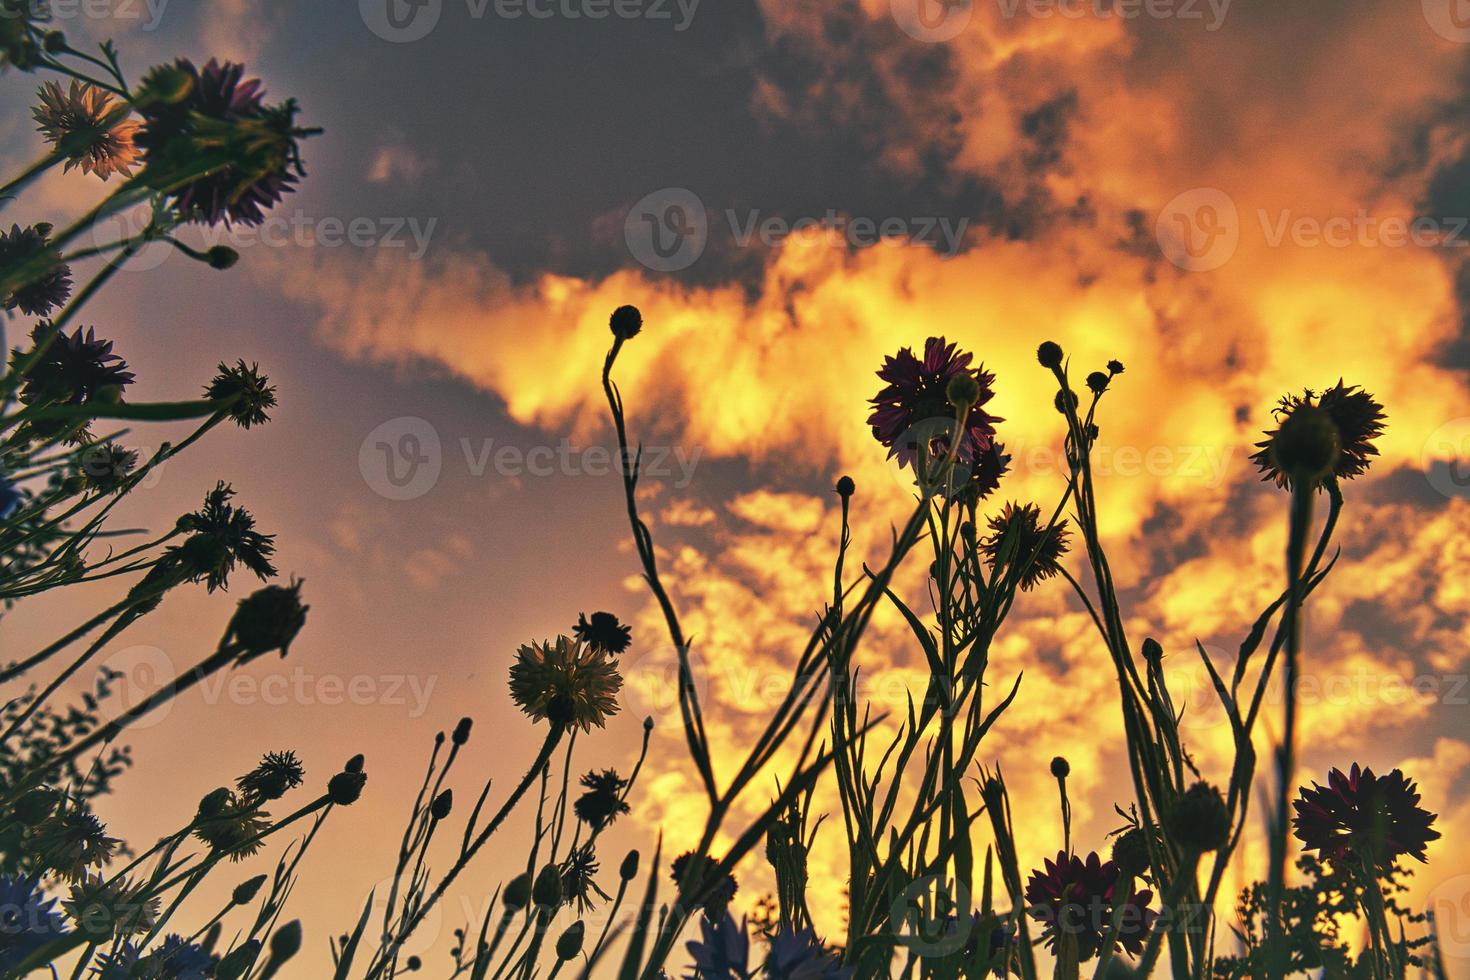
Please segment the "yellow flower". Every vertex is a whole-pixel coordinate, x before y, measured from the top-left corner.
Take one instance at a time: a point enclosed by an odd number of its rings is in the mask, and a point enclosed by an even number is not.
[[[128,118],[130,111],[126,106],[117,104],[111,95],[100,88],[73,80],[65,91],[55,82],[46,82],[39,91],[40,102],[32,111],[41,133],[69,157],[64,170],[80,166],[84,172],[93,173],[105,181],[114,173],[130,176],[141,155],[134,138],[142,123]]]
[[[510,687],[512,698],[525,713],[537,720],[545,718],[557,725],[581,728],[588,733],[593,726],[604,727],[607,718],[618,712],[617,694],[623,682],[615,661],[605,651],[592,648],[565,636],[559,636],[554,642],[546,641],[522,646],[510,671]]]

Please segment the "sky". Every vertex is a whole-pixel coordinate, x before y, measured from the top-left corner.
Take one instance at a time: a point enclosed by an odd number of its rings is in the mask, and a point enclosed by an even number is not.
[[[1414,897],[1436,909],[1448,956],[1470,966],[1470,733],[1470,479],[1466,251],[1470,238],[1470,11],[1462,0],[1118,0],[701,0],[390,0],[244,0],[52,2],[69,36],[117,39],[130,77],[172,56],[236,59],[326,132],[305,146],[309,177],[259,232],[229,235],[243,261],[224,275],[163,251],[145,253],[88,312],[138,373],[133,400],[192,398],[220,360],[255,360],[280,388],[281,408],[262,430],[220,432],[168,467],[122,510],[130,527],[164,527],[222,478],[278,541],[282,573],[303,576],[311,620],[286,661],[259,662],[175,705],[129,737],[139,761],[103,812],[136,845],[188,820],[200,796],[249,768],[263,751],[296,748],[315,787],[359,751],[371,776],[362,803],[334,815],[308,857],[290,910],[309,930],[295,976],[320,977],[327,936],[350,927],[368,891],[385,879],[435,732],[477,719],[456,796],[513,783],[538,748],[541,733],[509,701],[505,674],[518,645],[568,631],[579,613],[611,609],[633,625],[623,712],[578,748],[578,769],[632,764],[645,715],[657,724],[635,807],[603,855],[610,871],[625,848],[684,850],[704,811],[668,694],[669,645],[637,574],[598,380],[613,308],[637,303],[647,324],[617,365],[633,431],[651,451],[643,501],[669,586],[695,644],[717,763],[744,755],[828,592],[837,531],[836,477],[854,477],[854,548],[876,558],[908,510],[909,488],[864,424],[883,356],[942,334],[996,373],[994,413],[1014,466],[994,500],[1056,502],[1061,425],[1035,345],[1058,340],[1083,373],[1117,357],[1128,368],[1105,400],[1099,455],[1102,530],[1124,593],[1129,635],[1161,640],[1201,771],[1226,780],[1230,740],[1191,652],[1196,640],[1224,664],[1280,585],[1287,502],[1247,460],[1280,395],[1346,380],[1374,392],[1390,416],[1373,470],[1347,486],[1341,560],[1309,612],[1301,781],[1359,762],[1415,777],[1444,834],[1414,880]],[[1069,758],[1078,842],[1101,851],[1128,797],[1112,667],[1078,600],[1057,583],[1026,595],[993,657],[994,684],[1025,672],[1019,695],[980,752],[1003,765],[1026,817],[1019,842],[1024,865],[1061,847],[1047,760]],[[208,653],[244,583],[226,595],[182,594],[127,633],[107,661],[126,674],[123,701]],[[111,585],[24,604],[5,617],[6,645],[37,647],[118,594]],[[877,615],[860,659],[891,708],[922,662],[897,614]],[[525,846],[510,832],[421,938],[431,965]],[[12,73],[0,81],[0,158],[13,171],[41,151],[27,111],[35,80]],[[53,173],[11,210],[15,220],[63,222],[103,192],[89,176]],[[813,856],[813,891],[828,897],[825,929],[840,926],[839,832],[823,832]],[[743,872],[742,903],[770,886],[755,865]],[[1252,839],[1240,863],[1260,877],[1264,853]],[[920,596],[917,564],[899,584]]]

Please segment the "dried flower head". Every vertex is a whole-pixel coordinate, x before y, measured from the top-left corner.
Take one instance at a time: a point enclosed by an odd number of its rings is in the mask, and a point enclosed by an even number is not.
[[[595,879],[600,867],[592,843],[586,843],[572,850],[560,867],[561,883],[561,899],[564,904],[576,904],[579,916],[595,907],[595,898],[605,901],[610,898],[597,884]]]
[[[1263,478],[1289,490],[1297,478],[1319,482],[1329,479],[1352,479],[1366,472],[1378,450],[1374,442],[1384,432],[1386,417],[1381,404],[1369,393],[1356,386],[1346,386],[1341,380],[1319,396],[1309,389],[1300,396],[1289,395],[1282,398],[1274,412],[1278,428],[1268,432],[1251,457],[1263,474]]]
[[[201,510],[179,518],[178,528],[190,535],[183,544],[171,547],[162,561],[187,581],[206,581],[209,591],[227,587],[229,577],[237,564],[243,564],[261,579],[273,578],[277,572],[270,560],[275,551],[274,536],[256,532],[254,518],[249,512],[230,503],[236,491],[221,481],[206,497]]]
[[[1055,949],[1066,939],[1075,940],[1079,961],[1089,960],[1100,951],[1117,905],[1125,906],[1116,940],[1131,954],[1138,956],[1158,914],[1147,907],[1153,892],[1130,890],[1130,894],[1120,900],[1116,892],[1119,876],[1117,867],[1111,861],[1103,863],[1094,851],[1085,859],[1059,851],[1056,861],[1045,860],[1043,870],[1033,871],[1025,892],[1029,915],[1043,924],[1043,933],[1048,947]]]
[[[623,683],[615,662],[605,651],[594,649],[563,635],[555,640],[521,646],[510,670],[510,687],[512,698],[523,711],[534,719],[548,719],[555,725],[581,728],[586,733],[594,727],[605,727],[606,719],[618,712],[617,694]]]
[[[1407,855],[1426,863],[1426,845],[1442,835],[1432,827],[1438,816],[1420,807],[1417,787],[1398,768],[1381,777],[1355,763],[1347,775],[1337,768],[1330,771],[1326,788],[1314,782],[1311,789],[1303,788],[1295,802],[1294,833],[1307,849],[1317,850],[1322,857],[1336,862],[1359,861],[1381,870],[1390,869],[1399,856]]]
[[[619,655],[626,651],[630,644],[630,627],[622,624],[614,614],[607,612],[594,612],[590,619],[584,614],[579,615],[579,620],[573,630],[577,639],[595,650],[601,650],[613,655]]]
[[[738,889],[738,883],[731,873],[720,871],[718,862],[710,856],[687,852],[672,860],[671,877],[676,884],[688,883],[686,895],[692,907],[703,907],[707,916],[718,919],[722,917]]]
[[[982,408],[993,396],[993,374],[969,367],[974,356],[937,336],[927,339],[922,361],[907,347],[887,359],[877,376],[887,384],[870,400],[874,408],[868,420],[875,438],[889,450],[889,458],[897,458],[901,467],[915,466],[921,449],[928,460],[937,460],[948,454],[957,419],[956,411],[949,401],[949,385],[957,375],[970,375],[978,389],[965,420],[965,431],[961,434],[956,457],[966,464],[972,464],[980,453],[990,448],[999,418],[987,414]]]
[[[1167,820],[1167,828],[1171,837],[1185,847],[1203,853],[1219,849],[1228,842],[1231,827],[1230,815],[1219,789],[1201,780],[1191,786],[1179,799]]]
[[[304,767],[293,751],[268,752],[255,768],[237,780],[237,787],[244,800],[254,805],[278,799],[302,784],[304,777]]]
[[[611,823],[620,815],[628,813],[630,809],[623,796],[629,782],[621,778],[615,770],[607,769],[600,772],[588,772],[581,779],[581,784],[587,791],[574,802],[575,816],[595,830],[599,830]]]
[[[239,662],[244,663],[269,653],[279,651],[282,657],[287,656],[290,645],[303,627],[310,607],[301,602],[302,580],[293,579],[289,586],[266,586],[240,602],[228,626],[226,638],[240,647]]]
[[[993,569],[1000,562],[1020,570],[1020,585],[1023,591],[1029,591],[1041,582],[1060,574],[1061,559],[1068,549],[1068,532],[1066,522],[1062,521],[1050,529],[1042,527],[1039,507],[1033,504],[1020,505],[1008,503],[1002,513],[989,519],[988,525],[992,533],[979,542],[979,547]]]
[[[615,337],[621,340],[628,340],[633,338],[642,330],[643,320],[641,312],[638,308],[630,305],[625,305],[615,310],[610,319],[610,327]]]
[[[156,67],[145,76],[136,102],[145,123],[136,140],[146,153],[149,174],[185,219],[214,223],[258,225],[304,173],[297,140],[313,132],[296,127],[297,106],[293,100],[278,106],[265,106],[260,80],[244,80],[244,66],[212,60],[201,70],[185,58],[173,64]],[[199,160],[219,160],[220,164],[200,174]]]
[[[277,406],[276,390],[267,377],[259,373],[258,365],[239,360],[233,368],[220,362],[219,372],[204,389],[204,395],[209,401],[230,401],[229,416],[241,427],[246,429],[269,421],[268,411]]]
[[[45,316],[66,302],[72,291],[71,268],[63,262],[61,253],[49,240],[51,225],[38,224],[24,228],[14,224],[8,233],[0,229],[0,273],[9,284],[0,295],[0,306],[9,311],[18,309],[26,315]],[[19,281],[12,282],[12,277],[18,277]]]
[[[107,181],[115,172],[129,178],[141,155],[134,138],[142,123],[129,118],[131,111],[127,105],[117,103],[111,94],[96,86],[72,80],[66,91],[55,81],[45,83],[38,92],[40,102],[33,110],[33,116],[45,138],[67,156],[66,171],[78,167]]]

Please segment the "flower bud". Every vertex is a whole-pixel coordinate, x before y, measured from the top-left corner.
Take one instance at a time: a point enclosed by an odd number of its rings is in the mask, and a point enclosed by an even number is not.
[[[247,880],[236,886],[232,893],[232,904],[238,906],[249,904],[254,898],[268,877],[262,874]]]
[[[293,920],[277,930],[270,940],[270,962],[278,964],[283,963],[289,960],[298,953],[302,945],[302,927],[299,920]]]
[[[548,864],[542,868],[536,877],[532,887],[532,899],[537,906],[544,909],[554,909],[560,906],[563,896],[561,873],[555,864]]]
[[[637,877],[640,861],[640,852],[636,849],[628,852],[621,864],[619,871],[621,880],[625,882],[631,881]]]
[[[350,806],[360,798],[367,776],[360,771],[345,771],[332,777],[328,785],[328,796],[333,804],[343,806]]]
[[[966,409],[976,404],[980,395],[980,386],[976,378],[966,370],[951,377],[946,387],[946,397],[949,403],[957,409]]]
[[[517,911],[524,909],[531,899],[532,881],[530,873],[522,873],[511,880],[506,886],[502,894],[502,902],[508,910]]]
[[[450,814],[453,802],[452,789],[446,789],[435,798],[431,806],[431,815],[435,821],[441,821],[447,818]]]
[[[1063,351],[1059,344],[1048,340],[1040,345],[1037,352],[1038,362],[1045,368],[1054,369],[1060,367],[1063,359]]]
[[[1202,853],[1216,850],[1228,842],[1230,831],[1230,815],[1220,791],[1202,780],[1190,787],[1179,800],[1167,822],[1168,829],[1173,839],[1186,848]]]
[[[206,253],[206,260],[211,268],[222,271],[230,269],[239,261],[240,255],[236,250],[228,246],[218,245],[209,249]]]
[[[1070,773],[1070,765],[1064,757],[1058,756],[1051,761],[1050,768],[1051,774],[1058,779],[1065,779]]]
[[[1118,836],[1114,842],[1112,850],[1112,860],[1122,872],[1134,877],[1141,875],[1150,868],[1150,857],[1145,829],[1135,827]]]
[[[626,305],[615,310],[610,319],[610,326],[614,335],[621,340],[631,339],[641,331],[643,324],[642,312],[637,308],[630,305]]]
[[[473,722],[470,717],[464,717],[459,721],[454,730],[451,737],[453,744],[461,746],[467,743]]]
[[[556,941],[555,949],[558,959],[563,961],[570,960],[577,956],[581,951],[585,936],[585,924],[579,919],[568,927]]]
[[[240,657],[242,663],[279,649],[282,657],[286,656],[289,646],[304,625],[309,606],[303,605],[300,600],[301,581],[296,580],[289,587],[268,586],[241,601],[229,625],[227,634],[241,647]]]
[[[851,477],[844,475],[837,482],[835,488],[835,492],[841,497],[845,499],[849,498],[855,493],[855,484]]]
[[[1090,373],[1086,379],[1087,386],[1094,394],[1101,395],[1106,391],[1109,385],[1110,379],[1109,375],[1096,371]]]
[[[351,773],[358,773],[363,771],[365,764],[365,756],[360,753],[348,760],[344,767],[344,771]]]

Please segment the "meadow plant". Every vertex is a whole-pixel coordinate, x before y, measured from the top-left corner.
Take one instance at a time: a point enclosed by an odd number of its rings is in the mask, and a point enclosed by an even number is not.
[[[1345,485],[1369,469],[1386,416],[1373,396],[1347,384],[1285,397],[1253,459],[1282,493],[1288,544],[1279,592],[1242,631],[1234,664],[1216,662],[1202,644],[1176,655],[1201,659],[1236,750],[1227,771],[1203,771],[1191,750],[1157,639],[1131,636],[1102,535],[1094,459],[1106,396],[1127,377],[1116,359],[1076,377],[1061,346],[1043,342],[1036,359],[1049,384],[1067,471],[1055,501],[1009,499],[1003,420],[987,410],[1001,379],[943,336],[898,350],[878,367],[868,424],[915,493],[878,562],[855,562],[852,520],[865,501],[851,477],[837,480],[831,582],[813,582],[814,628],[789,659],[790,684],[742,756],[715,759],[691,646],[639,501],[642,458],[613,369],[646,324],[634,306],[614,310],[601,382],[622,462],[622,498],[643,580],[677,658],[678,729],[705,810],[684,851],[608,854],[607,828],[632,821],[654,719],[631,763],[585,762],[579,755],[621,709],[622,657],[648,642],[609,611],[567,615],[563,633],[524,642],[511,657],[506,694],[542,743],[508,793],[479,778],[455,792],[472,743],[470,718],[435,737],[383,891],[320,922],[333,978],[386,978],[423,970],[475,980],[570,975],[656,980],[677,969],[693,979],[1051,976],[1279,977],[1310,972],[1388,980],[1417,969],[1442,975],[1430,918],[1403,906],[1406,857],[1425,862],[1438,833],[1410,774],[1349,767],[1297,786],[1298,681],[1309,656],[1301,611],[1332,571]],[[23,0],[0,0],[0,67],[46,75],[32,113],[46,150],[0,190],[0,208],[16,208],[38,177],[56,167],[109,188],[100,203],[62,227],[34,217],[0,230],[0,305],[24,326],[0,376],[0,599],[9,605],[56,589],[117,579],[118,599],[35,652],[0,663],[0,975],[237,980],[275,977],[308,941],[300,921],[282,921],[305,856],[333,813],[358,801],[368,780],[361,755],[314,783],[295,751],[273,748],[255,766],[172,813],[156,842],[139,852],[109,832],[98,808],[136,760],[124,742],[130,726],[212,676],[288,650],[308,618],[300,581],[276,582],[275,542],[223,481],[164,533],[128,545],[109,519],[146,476],[226,422],[249,429],[267,423],[278,395],[256,363],[222,364],[197,397],[161,404],[128,401],[134,366],[81,310],[143,247],[158,241],[217,271],[239,259],[224,245],[200,252],[175,237],[188,224],[257,224],[304,176],[295,101],[272,104],[239,64],[177,60],[128,83],[113,45],[80,52]],[[1115,677],[1129,789],[1112,842],[1074,839],[1066,757],[1051,762],[1061,819],[1041,867],[1024,867],[1003,761],[991,750],[1025,678],[997,675],[991,656],[1022,593],[1062,587],[1086,613]],[[118,676],[96,664],[111,644],[182,588],[222,592],[245,577],[267,583],[239,601],[193,666],[117,712],[106,711]],[[892,714],[863,699],[864,637],[880,609],[897,613],[926,681]],[[476,921],[465,921],[437,969],[404,947],[472,866],[493,851],[510,871]],[[836,896],[811,894],[811,853],[821,828],[842,836],[846,885],[844,923],[829,936],[811,910]],[[1265,797],[1269,866],[1238,898],[1221,894],[1258,798]],[[286,838],[271,873],[240,879],[222,907],[199,907],[200,884]],[[142,231],[108,244],[77,246],[106,216],[142,203],[151,215]],[[191,433],[148,454],[129,448],[130,425],[193,422]],[[738,874],[764,860],[775,890],[742,913]],[[902,594],[900,569],[924,563],[924,603]],[[1259,779],[1256,743],[1277,731],[1269,791]],[[1269,690],[1281,686],[1283,717],[1266,720]],[[1348,941],[1349,922],[1366,929],[1367,943]]]

